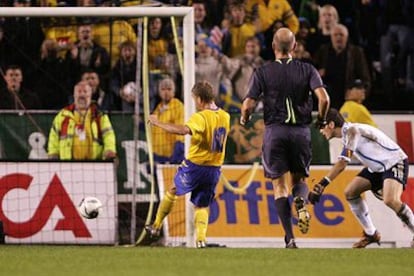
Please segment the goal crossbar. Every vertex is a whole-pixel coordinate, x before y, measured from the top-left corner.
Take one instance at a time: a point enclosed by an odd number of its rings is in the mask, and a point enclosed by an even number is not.
[[[186,16],[192,13],[192,7],[154,7],[131,6],[127,7],[17,7],[19,8],[11,7],[2,7],[0,10],[0,17],[15,17],[19,16],[42,17],[55,16],[59,17],[86,16],[102,17],[113,16],[126,17],[149,16],[158,16],[162,17],[177,16]]]

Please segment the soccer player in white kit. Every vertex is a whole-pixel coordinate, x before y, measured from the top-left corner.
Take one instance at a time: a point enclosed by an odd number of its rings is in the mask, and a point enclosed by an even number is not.
[[[414,218],[413,213],[409,206],[401,201],[401,195],[407,182],[409,164],[406,153],[390,138],[381,131],[369,125],[354,123],[346,123],[338,111],[334,109],[330,109],[327,116],[326,124],[320,125],[320,133],[328,140],[335,137],[342,138],[342,142],[344,146],[342,152],[337,161],[326,176],[321,179],[313,188],[307,197],[312,204],[318,202],[326,186],[338,176],[345,168],[350,161],[353,154],[365,167],[361,171],[348,185],[345,189],[345,195],[351,210],[363,228],[363,237],[353,245],[353,248],[364,248],[368,245],[375,242],[379,244],[381,237],[373,223],[369,214],[367,203],[360,195],[366,191],[370,190],[389,207],[393,210],[401,220],[411,231],[414,235]]]

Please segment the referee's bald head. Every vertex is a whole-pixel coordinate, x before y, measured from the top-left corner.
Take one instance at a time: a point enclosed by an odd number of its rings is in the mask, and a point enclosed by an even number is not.
[[[295,40],[295,35],[287,28],[279,28],[275,33],[273,37],[272,46],[273,50],[277,52],[279,52],[283,54],[288,54],[294,49],[296,41]]]

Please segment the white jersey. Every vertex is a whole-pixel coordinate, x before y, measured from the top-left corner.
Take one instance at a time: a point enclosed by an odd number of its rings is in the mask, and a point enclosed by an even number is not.
[[[339,159],[343,159],[349,162],[352,154],[361,161],[361,163],[367,167],[372,172],[382,172],[389,169],[402,160],[406,159],[408,157],[398,144],[378,129],[369,125],[356,123],[344,123],[342,130],[342,142],[344,147]]]

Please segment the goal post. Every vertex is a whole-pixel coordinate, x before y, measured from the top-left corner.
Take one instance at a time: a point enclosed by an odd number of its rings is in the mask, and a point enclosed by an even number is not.
[[[188,120],[191,114],[195,112],[195,107],[192,101],[191,90],[195,82],[195,42],[194,19],[193,7],[158,7],[136,6],[129,6],[127,7],[17,7],[2,7],[0,10],[0,17],[93,17],[120,17],[128,19],[141,17],[182,17],[182,48],[183,57],[182,76],[182,89],[184,105],[184,121]],[[186,246],[192,246],[192,223],[193,225],[192,216],[187,216],[191,213],[192,207],[190,202],[186,207],[186,234]],[[185,137],[185,153],[187,156],[190,137]]]

